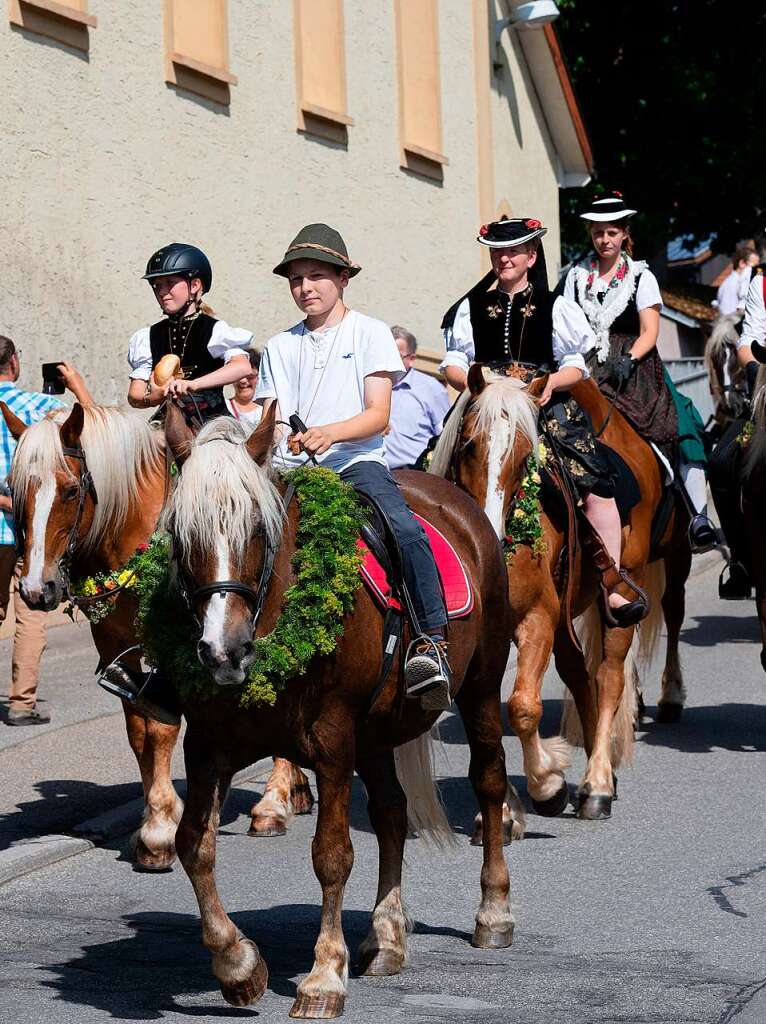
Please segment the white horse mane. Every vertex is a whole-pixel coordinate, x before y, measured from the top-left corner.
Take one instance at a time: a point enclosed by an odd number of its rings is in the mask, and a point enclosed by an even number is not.
[[[117,533],[124,526],[129,510],[139,499],[140,492],[150,474],[156,471],[163,463],[165,446],[164,435],[150,426],[141,417],[116,407],[94,406],[84,408],[84,424],[80,440],[98,497],[92,524],[82,543],[83,551],[93,551],[108,532]],[[22,506],[30,484],[38,484],[56,472],[62,472],[75,479],[64,458],[59,428],[70,413],[70,409],[62,409],[27,428],[19,440],[13,459],[10,481],[17,502]]]
[[[484,369],[484,375],[487,386],[476,397],[466,388],[460,396],[447,421],[435,447],[428,471],[436,475],[446,477],[458,439],[466,407],[474,397],[476,414],[471,433],[472,438],[481,435],[487,436],[500,418],[504,417],[508,420],[509,438],[508,452],[513,449],[517,431],[521,432],[533,447],[533,453],[537,458],[537,428],[538,408],[534,400],[528,393],[522,380]]]
[[[269,470],[255,463],[245,445],[250,432],[237,421],[229,417],[220,417],[206,424],[193,442],[170,503],[168,525],[185,556],[195,549],[214,550],[221,535],[226,538],[235,557],[241,558],[259,520],[271,544],[277,545],[283,528],[284,507]]]

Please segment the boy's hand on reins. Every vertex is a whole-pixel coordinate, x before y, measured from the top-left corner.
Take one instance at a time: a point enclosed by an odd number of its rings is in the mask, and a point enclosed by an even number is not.
[[[326,427],[318,427],[314,426],[302,433],[295,433],[290,435],[287,442],[292,454],[301,454],[301,448],[311,455],[321,455],[329,449],[334,442],[333,438]]]
[[[182,396],[195,390],[194,381],[188,380],[181,378],[173,378],[164,386],[164,395],[167,397]]]

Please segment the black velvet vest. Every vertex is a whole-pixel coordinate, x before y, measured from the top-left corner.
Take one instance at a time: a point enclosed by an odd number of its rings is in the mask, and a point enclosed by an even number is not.
[[[216,319],[203,313],[190,323],[182,320],[175,322],[166,318],[150,327],[150,343],[153,368],[165,354],[173,353],[181,357],[181,368],[186,370],[188,379],[196,379],[216,370],[224,365],[223,359],[213,358],[208,351],[207,347],[212,335]]]
[[[485,363],[505,363],[517,361],[555,369],[556,363],[553,354],[553,331],[552,316],[555,297],[551,292],[534,289],[529,301],[523,292],[514,295],[512,302],[504,292],[493,290],[468,295],[475,350],[475,361]],[[508,334],[509,352],[505,347],[505,328],[509,302],[511,302],[510,327]],[[529,304],[533,309],[531,315],[525,317],[522,311]]]
[[[616,334],[628,336],[634,338],[638,337],[641,332],[639,314],[637,307],[636,297],[641,276],[639,273],[635,280],[635,290],[625,309],[613,322],[610,328],[610,334]]]

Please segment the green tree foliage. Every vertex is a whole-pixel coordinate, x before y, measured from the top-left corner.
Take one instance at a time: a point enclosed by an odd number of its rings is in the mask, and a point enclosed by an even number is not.
[[[635,220],[641,255],[652,256],[666,239],[682,234],[700,238],[717,231],[719,248],[728,252],[739,238],[762,235],[766,211],[766,4],[761,0],[558,0],[561,13],[557,26],[594,149],[595,184],[562,192],[563,242],[570,255],[583,248],[583,228],[575,213],[600,189],[618,189],[642,214]]]

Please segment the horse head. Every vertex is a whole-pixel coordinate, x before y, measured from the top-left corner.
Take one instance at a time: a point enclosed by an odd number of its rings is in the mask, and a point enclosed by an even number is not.
[[[526,382],[526,372],[521,368],[511,368],[510,373],[496,374],[475,363],[469,370],[468,384],[448,419],[433,456],[430,471],[451,479],[482,506],[500,540],[504,537],[507,512],[524,476],[528,456],[533,453],[537,440],[538,399],[547,384],[547,375]]]
[[[269,585],[274,556],[279,545],[284,517],[283,503],[271,476],[269,458],[274,439],[276,407],[274,403],[250,437],[239,422],[225,416],[210,422],[193,438],[176,406],[168,406],[165,424],[166,437],[173,455],[183,468],[171,500],[168,522],[179,579],[200,628],[197,651],[200,662],[212,673],[218,685],[241,685],[254,658],[254,632]]]
[[[32,608],[50,611],[62,601],[67,585],[66,563],[80,539],[86,535],[92,523],[97,498],[87,467],[80,441],[84,423],[84,410],[78,402],[60,425],[55,419],[47,418],[28,427],[0,402],[0,409],[10,432],[19,441],[14,457],[10,476],[17,540],[23,558],[20,591],[25,602]]]

